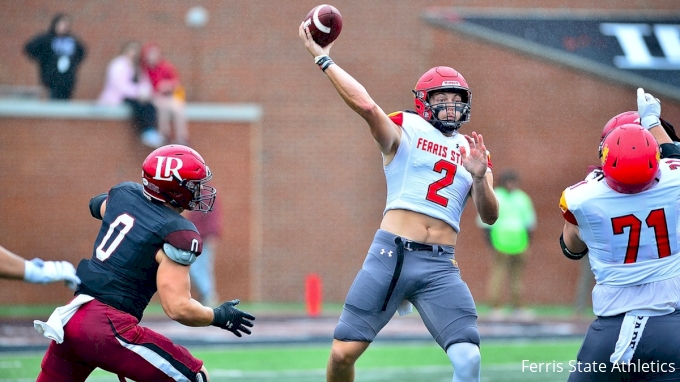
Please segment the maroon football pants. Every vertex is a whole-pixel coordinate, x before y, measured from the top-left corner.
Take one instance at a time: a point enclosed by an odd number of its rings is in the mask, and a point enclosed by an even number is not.
[[[187,349],[172,343],[170,339],[147,328],[138,325],[138,321],[135,317],[95,300],[81,306],[64,328],[64,341],[61,345],[52,340],[41,364],[42,370],[37,379],[38,382],[55,381],[85,381],[89,374],[97,367],[118,375],[137,381],[194,381],[204,362],[193,357]]]

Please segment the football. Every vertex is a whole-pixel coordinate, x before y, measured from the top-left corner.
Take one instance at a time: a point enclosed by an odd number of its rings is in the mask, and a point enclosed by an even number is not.
[[[342,29],[343,20],[339,11],[332,5],[323,4],[315,7],[307,14],[304,23],[304,27],[309,27],[310,34],[315,42],[321,46],[326,46],[335,40],[339,35]]]

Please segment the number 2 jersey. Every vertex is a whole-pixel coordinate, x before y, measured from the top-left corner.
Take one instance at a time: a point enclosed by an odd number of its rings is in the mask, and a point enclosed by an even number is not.
[[[587,245],[590,263],[597,283],[592,293],[594,313],[599,316],[611,316],[632,311],[642,315],[658,315],[673,312],[680,303],[680,236],[680,159],[662,159],[660,163],[660,175],[657,183],[648,190],[635,194],[624,194],[611,190],[602,176],[588,176],[585,180],[565,189],[559,202],[565,220],[578,226],[580,238]]]
[[[194,225],[176,211],[166,206],[148,199],[144,196],[142,185],[134,182],[125,182],[111,188],[106,199],[106,208],[101,227],[96,239],[92,258],[82,260],[78,265],[77,274],[82,281],[75,294],[87,294],[117,309],[128,313],[141,320],[144,311],[153,295],[157,291],[156,276],[159,265],[156,260],[156,254],[166,242],[178,248],[200,254],[202,247],[202,239]]]
[[[384,169],[387,183],[387,201],[384,213],[395,208],[413,211],[439,219],[450,225],[456,232],[460,232],[460,219],[472,186],[472,176],[462,165],[461,148],[465,148],[466,152],[470,152],[469,144],[463,134],[455,133],[452,137],[447,137],[418,115],[407,112],[397,112],[390,114],[391,120],[402,128],[401,142],[393,159]],[[488,172],[491,168],[491,163],[488,159]]]

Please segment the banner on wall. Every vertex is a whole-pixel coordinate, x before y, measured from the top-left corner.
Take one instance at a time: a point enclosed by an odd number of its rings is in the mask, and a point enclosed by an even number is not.
[[[547,9],[491,9],[439,7],[427,9],[422,16],[428,24],[444,28],[573,68],[604,78],[635,87],[642,87],[656,95],[680,100],[680,12],[659,11],[621,10],[606,11]]]

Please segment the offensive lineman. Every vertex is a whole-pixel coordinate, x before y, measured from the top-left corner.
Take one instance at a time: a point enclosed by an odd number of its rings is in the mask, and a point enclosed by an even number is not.
[[[327,381],[354,381],[354,363],[397,311],[405,315],[415,305],[431,335],[448,355],[454,368],[453,381],[480,381],[480,358],[476,307],[466,283],[462,280],[454,254],[462,211],[470,195],[483,222],[493,224],[498,216],[498,203],[492,188],[493,180],[487,152],[481,134],[463,135],[457,131],[462,124],[469,121],[471,93],[462,75],[450,67],[435,67],[426,72],[416,84],[415,97],[416,113],[399,112],[388,115],[373,101],[363,86],[331,60],[328,56],[332,43],[322,48],[310,37],[309,29],[300,24],[299,35],[306,47],[347,105],[364,118],[382,154],[388,192],[384,216],[364,263],[349,291],[335,332],[327,372]]]
[[[184,348],[174,344],[167,338],[138,324],[152,296],[158,291],[162,307],[169,318],[188,326],[216,326],[230,331],[239,337],[244,333],[249,334],[255,317],[234,307],[239,301],[229,301],[214,309],[202,305],[191,297],[189,267],[201,253],[202,240],[194,225],[180,214],[184,209],[207,212],[211,210],[216,192],[214,188],[206,184],[213,177],[202,157],[191,148],[179,145],[168,145],[155,150],[143,161],[143,184],[124,182],[112,188],[108,193],[95,196],[90,202],[90,211],[93,217],[103,221],[94,246],[93,257],[80,262],[77,271],[82,283],[76,291],[76,298],[66,306],[58,308],[46,323],[35,321],[35,328],[53,341],[44,356],[38,381],[84,381],[96,367],[136,381],[208,381],[207,371],[202,361],[195,358]]]
[[[680,256],[676,256],[680,250],[680,212],[677,207],[680,199],[680,152],[662,128],[656,132],[666,136],[659,140],[666,149],[666,158],[660,160],[660,148],[649,129],[659,126],[660,104],[655,98],[638,89],[639,124],[626,124],[615,128],[606,135],[601,145],[602,176],[590,177],[564,190],[559,205],[566,220],[560,242],[564,254],[570,259],[580,259],[587,254],[597,283],[593,291],[593,311],[598,317],[591,325],[577,357],[578,365],[598,365],[591,367],[573,367],[568,381],[638,381],[677,380],[680,376],[680,311]]]

